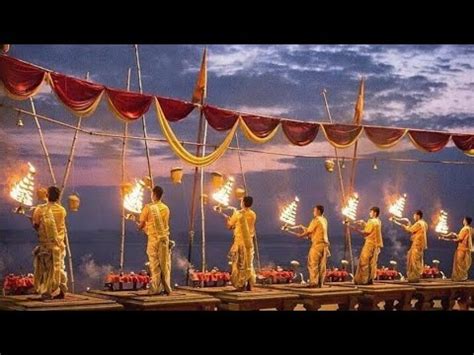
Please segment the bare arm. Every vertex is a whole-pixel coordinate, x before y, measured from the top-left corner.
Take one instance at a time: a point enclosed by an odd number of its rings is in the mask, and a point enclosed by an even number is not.
[[[31,221],[34,229],[37,231],[39,230],[40,220],[40,215],[39,210],[40,209],[36,208],[33,213],[32,218],[31,216]]]
[[[139,223],[138,221],[137,226],[138,230],[143,231],[146,225],[146,221],[148,217],[148,206],[146,205],[143,209],[141,213],[139,219]]]
[[[229,230],[230,230],[234,229],[237,222],[237,217],[238,219],[237,212],[233,212],[235,213],[230,217],[227,216],[226,219],[226,225]]]
[[[299,237],[303,238],[307,237],[313,233],[317,227],[318,223],[317,220],[313,219],[309,225],[308,227],[301,226],[303,230],[302,232],[295,234]]]
[[[449,232],[451,233],[444,234],[440,234],[441,239],[449,241],[458,242],[462,240],[459,235],[454,232]]]

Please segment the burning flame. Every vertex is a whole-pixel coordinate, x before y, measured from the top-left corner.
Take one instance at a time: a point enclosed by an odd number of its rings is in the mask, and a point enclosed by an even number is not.
[[[439,217],[438,222],[435,229],[436,232],[442,234],[447,234],[449,230],[447,222],[448,216],[447,212],[441,209]]]
[[[143,207],[143,203],[144,189],[145,185],[143,181],[139,180],[140,181],[135,181],[135,184],[130,193],[124,196],[123,205],[125,209],[133,213],[141,213]]]
[[[293,201],[285,207],[283,209],[280,215],[280,221],[281,221],[288,225],[294,226],[296,223],[296,215],[299,199],[299,198],[295,196],[295,197],[294,201]]]
[[[225,206],[229,206],[229,201],[233,186],[234,182],[234,178],[230,176],[224,185],[224,186],[212,195],[212,198],[221,205]]]
[[[342,208],[342,214],[349,219],[353,221],[357,220],[356,219],[357,208],[359,203],[359,198],[357,193],[355,193],[351,196],[350,196],[348,200],[346,205]]]
[[[405,207],[406,201],[406,194],[403,194],[403,196],[400,196],[396,201],[396,202],[389,207],[389,213],[396,217],[401,218],[403,217],[403,212]]]
[[[10,192],[10,196],[16,201],[23,205],[28,206],[32,206],[33,204],[34,181],[34,177],[36,170],[32,164],[28,162],[29,170],[27,175],[21,180],[14,185]]]

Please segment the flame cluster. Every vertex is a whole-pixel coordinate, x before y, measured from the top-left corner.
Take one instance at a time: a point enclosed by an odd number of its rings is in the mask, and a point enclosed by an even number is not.
[[[123,207],[127,210],[133,213],[141,213],[143,207],[143,203],[144,191],[145,183],[141,180],[135,182],[135,184],[130,192],[124,196]]]
[[[389,213],[394,216],[402,219],[404,210],[406,203],[406,194],[403,194],[403,196],[400,196],[396,201],[396,202],[389,207]]]
[[[449,232],[448,223],[447,225],[448,216],[447,212],[443,210],[441,210],[440,213],[438,220],[438,222],[435,228],[435,231],[438,233],[442,234],[446,234]]]
[[[299,199],[299,198],[295,196],[295,199],[290,203],[286,206],[283,209],[280,215],[280,221],[281,221],[288,225],[294,226],[296,223],[296,215]]]
[[[359,203],[359,197],[357,193],[353,193],[349,198],[346,204],[342,209],[342,214],[347,218],[350,220],[355,221],[356,219],[357,212],[357,208]]]
[[[229,206],[230,195],[231,195],[233,187],[234,182],[234,178],[230,176],[224,185],[224,186],[212,195],[212,198],[218,203],[223,206]]]
[[[34,181],[34,177],[36,170],[32,164],[28,162],[29,169],[28,174],[24,177],[18,182],[14,184],[10,192],[10,197],[21,204],[27,206],[33,206]]]

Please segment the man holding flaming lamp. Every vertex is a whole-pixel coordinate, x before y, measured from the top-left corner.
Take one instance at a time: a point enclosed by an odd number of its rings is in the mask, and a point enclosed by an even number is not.
[[[365,241],[359,258],[359,262],[354,279],[354,283],[362,285],[373,284],[373,281],[376,277],[377,263],[380,250],[383,246],[383,242],[381,230],[382,229],[381,222],[379,218],[380,210],[378,207],[371,207],[369,214],[370,219],[366,222],[360,220],[355,222],[355,213],[351,214],[354,218],[346,218],[345,222],[353,229],[364,235]]]
[[[140,215],[138,227],[141,230],[145,230],[148,239],[146,252],[149,260],[149,266],[152,280],[150,285],[149,294],[162,294],[171,295],[171,262],[169,233],[169,227],[170,209],[161,201],[163,194],[163,189],[159,186],[154,186],[152,196],[152,202],[145,205]]]
[[[304,230],[297,235],[303,238],[309,236],[312,244],[308,254],[309,288],[319,288],[323,287],[326,271],[327,258],[330,254],[329,249],[328,232],[327,234],[328,226],[327,219],[323,216],[324,212],[324,207],[321,205],[316,205],[313,211],[314,218],[313,219],[308,227],[301,226]]]
[[[250,196],[244,196],[241,201],[241,210],[235,210],[231,217],[226,216],[226,223],[228,228],[234,231],[233,236],[233,242],[228,256],[231,263],[231,284],[239,291],[251,291],[252,287],[256,281],[256,275],[253,263],[254,255],[254,248],[253,239],[255,235],[256,214],[251,208],[254,199]]]
[[[67,290],[67,277],[64,260],[65,256],[65,219],[67,214],[65,208],[59,203],[60,189],[54,186],[48,187],[48,202],[36,207],[33,214],[32,219],[33,226],[38,233],[39,244],[34,250],[34,279],[35,289],[37,293],[41,294],[43,299],[50,299],[54,298],[63,299]]]
[[[413,216],[415,223],[411,224],[408,219],[408,223],[406,226],[396,219],[392,219],[392,222],[402,227],[406,232],[411,233],[411,246],[407,254],[407,274],[408,282],[419,282],[423,271],[424,263],[423,258],[425,249],[427,249],[427,240],[428,224],[423,219],[423,212],[420,210],[416,210]]]
[[[454,254],[452,275],[451,277],[452,281],[463,281],[467,280],[472,261],[471,257],[472,245],[472,230],[471,226],[472,222],[472,217],[465,216],[463,220],[463,226],[458,234],[453,232],[444,234],[441,235],[440,239],[452,241],[457,243],[457,247]]]

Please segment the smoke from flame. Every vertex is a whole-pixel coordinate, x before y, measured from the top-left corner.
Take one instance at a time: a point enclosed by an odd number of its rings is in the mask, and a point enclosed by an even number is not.
[[[384,236],[384,238],[388,238],[391,242],[391,244],[390,248],[386,248],[391,251],[391,259],[393,259],[399,263],[406,257],[405,253],[405,249],[400,239],[399,238],[399,229],[398,229],[392,225],[389,225],[389,228],[385,231]]]
[[[80,290],[84,290],[88,287],[95,288],[102,288],[104,283],[105,277],[114,270],[111,265],[98,265],[94,260],[92,254],[87,254],[81,257],[81,263],[79,269],[81,276],[78,281],[78,287]]]
[[[188,268],[191,268],[192,266],[189,262],[186,257],[183,256],[179,249],[175,249],[173,252],[173,256],[175,267],[179,270],[184,271],[182,272],[187,272]]]

